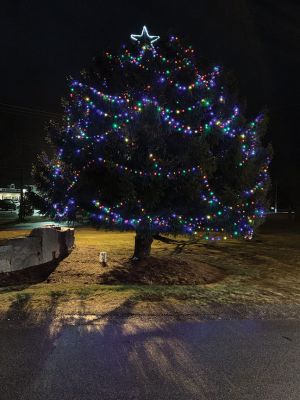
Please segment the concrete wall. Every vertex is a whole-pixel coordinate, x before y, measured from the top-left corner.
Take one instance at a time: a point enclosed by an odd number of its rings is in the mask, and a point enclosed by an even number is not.
[[[0,243],[0,273],[21,270],[30,267],[48,263],[57,259],[65,257],[72,249],[74,244],[74,228],[56,228],[50,227],[48,228],[37,228],[32,230],[28,237],[15,238],[6,240]]]

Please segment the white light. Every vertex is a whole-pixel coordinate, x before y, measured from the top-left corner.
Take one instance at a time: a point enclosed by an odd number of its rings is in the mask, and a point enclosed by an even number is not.
[[[153,44],[153,43],[160,39],[160,36],[154,35],[149,35],[148,30],[146,26],[143,26],[142,32],[140,35],[136,34],[132,34],[130,35],[131,39],[135,40],[136,41],[141,41],[142,38],[145,41],[149,41],[152,46]]]

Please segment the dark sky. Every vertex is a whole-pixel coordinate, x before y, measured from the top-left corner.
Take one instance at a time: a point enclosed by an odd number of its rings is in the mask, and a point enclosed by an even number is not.
[[[299,90],[300,10],[299,1],[253,0],[204,0],[179,2],[167,1],[148,2],[144,1],[58,0],[45,1],[29,0],[2,0],[0,19],[0,47],[1,51],[0,74],[0,185],[12,182],[18,183],[21,166],[25,165],[25,179],[30,182],[30,165],[36,155],[44,146],[44,127],[49,115],[9,106],[27,107],[52,113],[61,113],[60,99],[66,93],[66,75],[78,76],[81,69],[88,64],[97,53],[109,48],[116,48],[129,39],[130,33],[139,33],[143,24],[148,26],[150,33],[164,36],[173,33],[192,44],[200,55],[233,72],[238,79],[241,95],[248,99],[248,112],[251,116],[267,106],[270,111],[270,124],[267,138],[273,143],[275,154],[272,170],[273,182],[277,181],[283,197],[287,198],[290,192],[300,187],[300,134],[299,130],[300,108]],[[22,135],[24,139],[24,148],[22,153]]]

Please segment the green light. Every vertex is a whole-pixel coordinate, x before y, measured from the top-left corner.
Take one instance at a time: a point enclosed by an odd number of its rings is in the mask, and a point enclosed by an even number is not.
[[[210,132],[212,128],[210,128],[212,127],[207,124],[206,123],[204,127],[206,132]]]
[[[201,102],[202,105],[206,107],[210,105],[210,104],[209,100],[205,99],[202,99]]]

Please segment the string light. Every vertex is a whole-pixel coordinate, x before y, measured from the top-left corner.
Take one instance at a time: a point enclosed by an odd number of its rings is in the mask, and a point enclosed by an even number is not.
[[[131,39],[138,44],[136,55],[124,47],[121,54],[116,56],[109,53],[105,55],[112,68],[132,68],[143,77],[141,86],[135,89],[129,88],[118,94],[109,91],[110,83],[106,78],[97,88],[76,80],[70,82],[70,101],[66,108],[65,129],[69,143],[72,143],[74,162],[67,188],[65,204],[54,203],[57,216],[64,217],[77,207],[74,194],[79,183],[83,172],[100,167],[104,170],[115,170],[121,174],[129,174],[138,179],[168,179],[169,182],[194,176],[200,182],[199,203],[204,203],[208,211],[198,216],[189,216],[182,213],[149,213],[139,199],[137,206],[140,216],[130,215],[129,205],[124,201],[112,206],[105,205],[102,201],[96,199],[90,200],[95,211],[91,213],[91,217],[102,221],[135,227],[144,216],[158,229],[167,232],[175,223],[184,232],[202,236],[206,240],[226,240],[231,237],[252,238],[256,221],[264,216],[264,208],[256,197],[258,193],[264,192],[269,178],[268,172],[269,158],[265,160],[248,189],[241,190],[231,205],[225,204],[212,188],[213,176],[210,180],[199,164],[169,168],[166,160],[158,160],[153,151],[148,153],[149,168],[141,169],[124,156],[121,163],[119,156],[114,159],[105,155],[105,147],[112,139],[124,144],[126,154],[130,154],[136,145],[129,131],[149,107],[155,109],[163,127],[172,133],[182,134],[185,141],[192,137],[204,137],[217,133],[228,140],[239,142],[241,156],[235,166],[242,172],[254,160],[261,145],[257,132],[264,118],[259,116],[249,124],[245,124],[238,106],[230,103],[225,94],[219,80],[221,73],[220,67],[216,66],[209,72],[201,73],[195,61],[194,50],[191,46],[183,47],[176,36],[170,36],[168,46],[173,52],[166,53],[157,46],[152,46],[161,37],[150,35],[145,25],[140,35],[132,34]],[[54,183],[65,179],[68,174],[64,168],[71,156],[61,148],[50,168]],[[186,72],[186,79],[181,78]],[[165,93],[172,93],[169,97]]]

